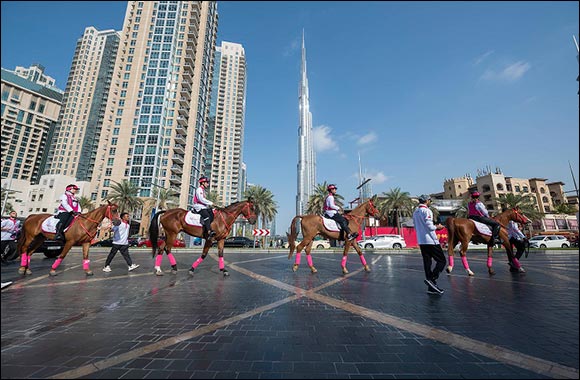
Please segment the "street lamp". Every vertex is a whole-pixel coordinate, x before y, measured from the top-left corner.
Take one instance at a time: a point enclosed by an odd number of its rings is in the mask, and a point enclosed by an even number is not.
[[[357,190],[359,190],[359,200],[360,204],[364,203],[365,199],[364,198],[364,191],[362,190],[364,185],[371,181],[371,178],[369,178],[365,180],[357,187]],[[361,225],[362,231],[362,239],[365,240],[366,219],[367,218],[363,218],[362,227]]]

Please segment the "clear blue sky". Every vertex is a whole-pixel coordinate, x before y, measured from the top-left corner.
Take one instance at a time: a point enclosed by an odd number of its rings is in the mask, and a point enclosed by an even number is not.
[[[248,181],[271,190],[279,207],[278,232],[283,234],[295,213],[298,120],[298,94],[301,32],[305,29],[311,108],[317,148],[317,182],[335,182],[346,200],[357,198],[358,152],[375,194],[398,187],[412,195],[441,192],[444,178],[458,177],[468,173],[475,177],[479,168],[499,167],[505,175],[521,178],[541,177],[566,183],[565,190],[574,190],[568,162],[572,165],[577,182],[579,149],[578,62],[572,36],[579,31],[579,2],[235,2],[218,2],[218,41],[240,42],[245,48],[248,70],[244,157],[248,167]],[[126,2],[1,2],[1,65],[9,69],[38,62],[45,66],[47,74],[56,78],[58,86],[64,89],[76,42],[87,25],[102,29],[121,29]]]

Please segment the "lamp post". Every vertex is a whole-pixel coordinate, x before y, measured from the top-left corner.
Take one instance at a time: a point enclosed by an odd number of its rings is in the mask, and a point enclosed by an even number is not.
[[[360,204],[364,203],[365,199],[364,198],[364,191],[362,190],[364,185],[371,181],[371,178],[364,180],[357,188],[358,191],[359,189],[359,204]],[[362,239],[365,240],[366,219],[367,218],[363,218],[363,221],[361,226],[362,230]]]

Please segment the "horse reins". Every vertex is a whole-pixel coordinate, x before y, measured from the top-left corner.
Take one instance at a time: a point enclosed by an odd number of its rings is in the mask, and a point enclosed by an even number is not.
[[[82,223],[83,222],[79,221],[79,224],[81,227],[91,239],[91,241],[93,240],[97,233],[96,231],[93,235],[92,235]],[[77,216],[76,215],[75,219],[80,217],[89,221],[97,224],[97,226],[102,223],[102,219],[101,221],[97,221],[89,218],[81,214]],[[107,217],[111,220],[112,220],[112,216],[111,205],[108,205],[105,213],[105,217]]]
[[[238,216],[234,217],[231,224],[228,224],[223,214],[224,213],[230,216],[234,216],[234,214],[229,212],[224,209],[219,210],[217,211],[221,211],[219,215],[220,215],[223,221],[226,226],[228,231],[229,231],[235,222]],[[246,204],[240,213],[243,213],[244,210],[247,206],[248,210],[248,214],[250,214],[250,205],[251,204],[247,203]],[[247,218],[244,216],[245,219],[249,219]]]

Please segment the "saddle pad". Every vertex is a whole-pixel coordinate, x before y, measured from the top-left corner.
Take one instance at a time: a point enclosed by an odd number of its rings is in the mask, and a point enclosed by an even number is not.
[[[59,219],[54,216],[51,216],[44,220],[41,226],[42,231],[46,233],[56,233],[56,226],[59,221]],[[72,222],[70,223],[64,231],[65,232],[69,229],[72,224]]]
[[[477,229],[482,235],[491,236],[492,236],[492,232],[488,225],[487,225],[483,223],[472,220],[474,223]]]
[[[186,224],[194,226],[202,226],[201,222],[200,221],[201,217],[200,214],[194,213],[190,211],[188,211],[188,212],[185,216],[185,220]]]
[[[324,217],[322,217],[323,223],[326,229],[330,230],[328,231],[333,231],[337,232],[340,231],[338,225],[335,220]]]

